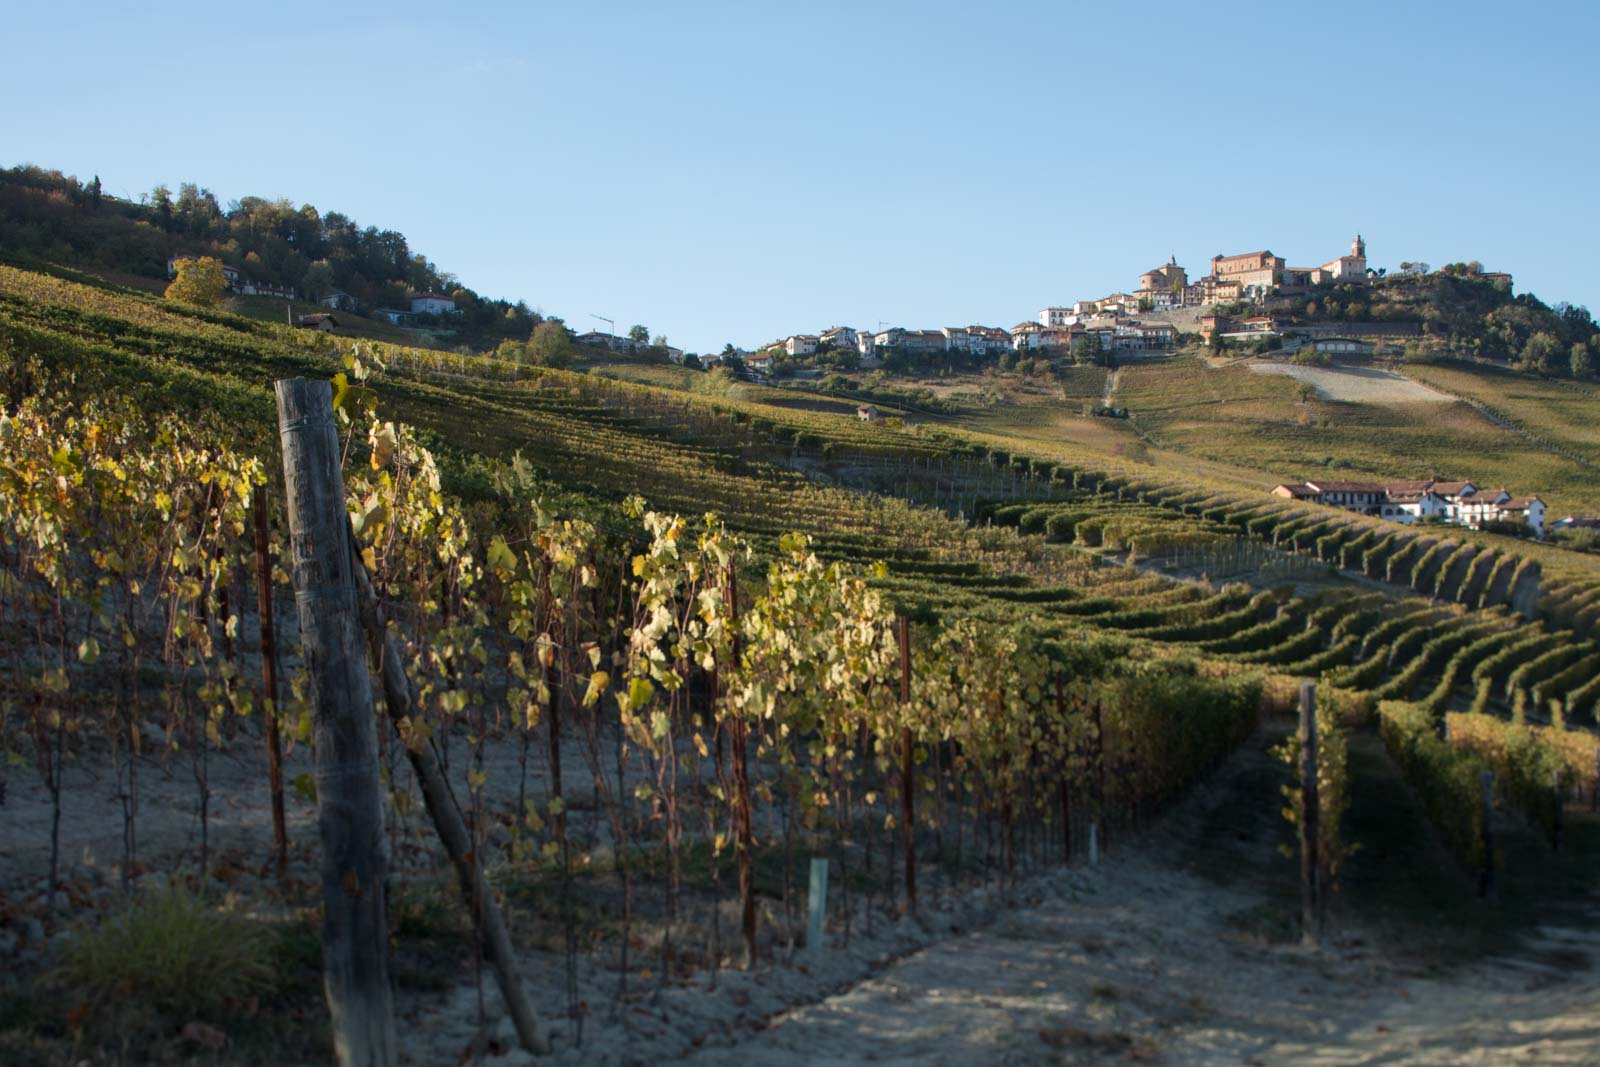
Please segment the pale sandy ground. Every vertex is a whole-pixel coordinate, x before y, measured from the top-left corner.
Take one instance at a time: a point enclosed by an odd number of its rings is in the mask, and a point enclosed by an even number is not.
[[[1286,375],[1313,386],[1324,399],[1361,403],[1415,403],[1419,402],[1450,403],[1454,398],[1395,372],[1376,368],[1356,367],[1314,367],[1282,362],[1247,361],[1245,365],[1253,372]]]
[[[929,887],[925,926],[879,917],[870,937],[858,921],[847,948],[836,922],[825,955],[792,959],[769,939],[769,962],[755,970],[677,980],[664,987],[640,973],[626,1002],[615,1004],[616,972],[598,956],[580,957],[573,992],[589,1008],[581,1046],[563,1010],[568,1001],[561,954],[529,948],[521,960],[531,999],[556,1029],[556,1064],[646,1064],[684,1060],[709,1064],[894,1063],[1126,1063],[1288,1065],[1600,1064],[1600,922],[1574,923],[1582,929],[1542,929],[1500,957],[1427,967],[1349,916],[1340,918],[1330,947],[1313,954],[1265,934],[1284,907],[1261,872],[1283,871],[1276,785],[1261,778],[1261,746],[1250,746],[1154,828],[1116,848],[1098,867],[1042,868],[1005,895],[991,888],[941,900]],[[477,990],[460,971],[449,991],[401,993],[397,1001],[406,1064],[466,1063],[477,1046],[491,1067],[533,1062],[504,1040],[482,1041]],[[255,753],[243,747],[216,762],[215,845],[265,854],[265,799]],[[47,810],[41,791],[20,768],[13,772],[0,828],[0,882],[25,893],[42,871],[40,843]],[[144,854],[158,862],[195,846],[191,783],[181,764],[146,779]],[[104,778],[73,790],[64,836],[70,867],[113,862],[121,839],[113,783]],[[1192,868],[1202,830],[1230,841],[1223,881]],[[292,834],[304,849],[312,809],[291,802]],[[496,1032],[493,982],[485,978],[488,1028]],[[492,780],[510,781],[509,753],[501,753]],[[310,855],[294,865],[310,875]]]
[[[1584,971],[1566,971],[1530,960],[1494,960],[1445,979],[1410,974],[1404,960],[1386,959],[1380,947],[1344,943],[1320,952],[1256,943],[1228,923],[1227,916],[1251,905],[1249,897],[1135,856],[1094,872],[1078,893],[1006,915],[995,924],[924,950],[848,992],[779,1017],[767,1031],[735,1048],[705,1052],[692,1061],[707,1064],[893,1063],[922,1064],[1155,1062],[1177,1064],[1339,1065],[1600,1064],[1600,989],[1591,963],[1597,945],[1594,932],[1549,932],[1591,958]]]

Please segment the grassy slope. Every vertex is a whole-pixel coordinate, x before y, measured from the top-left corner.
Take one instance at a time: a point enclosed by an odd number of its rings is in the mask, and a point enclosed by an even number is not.
[[[984,404],[903,430],[858,423],[848,402],[750,385],[728,385],[718,377],[640,363],[607,369],[659,381],[655,387],[615,385],[621,399],[595,394],[597,375],[544,372],[444,353],[388,350],[391,363],[425,363],[438,373],[395,371],[382,381],[385,412],[432,431],[454,450],[456,466],[470,465],[472,455],[504,456],[523,448],[548,475],[568,488],[610,500],[635,490],[664,505],[698,511],[712,506],[764,529],[782,521],[824,530],[882,524],[869,505],[812,486],[792,470],[773,465],[770,450],[752,452],[731,415],[819,436],[844,448],[887,455],[940,457],[988,447],[1101,469],[1150,482],[1186,482],[1213,489],[1257,491],[1277,479],[1271,466],[1249,467],[1240,456],[1261,456],[1276,434],[1302,431],[1269,422],[1276,408],[1294,404],[1295,383],[1235,369],[1215,376],[1196,360],[1123,368],[1116,395],[1136,408],[1133,423],[1068,415],[1037,380],[1006,388],[1004,397],[988,382]],[[272,425],[270,381],[293,374],[327,376],[337,369],[338,340],[266,322],[175,307],[153,297],[0,266],[1,320],[27,332],[22,345],[97,346],[95,359],[151,391],[198,411],[218,413],[268,441]],[[1594,558],[1485,536],[1471,536],[1540,558],[1548,575],[1593,577]],[[1382,434],[1368,434],[1375,473],[1406,474]],[[1454,469],[1472,451],[1459,436],[1434,451]],[[664,411],[693,412],[694,425],[665,426],[657,416]],[[687,381],[723,395],[691,396],[661,387]],[[1522,438],[1496,427],[1496,446]],[[1201,424],[1191,439],[1178,429],[1187,421]],[[1092,390],[1092,373],[1077,388]]]
[[[1048,452],[1087,450],[1151,465],[1160,470],[1240,487],[1268,488],[1279,481],[1311,477],[1384,478],[1459,477],[1542,497],[1555,513],[1600,513],[1600,479],[1587,461],[1600,462],[1600,393],[1566,382],[1545,381],[1483,365],[1423,366],[1405,372],[1438,389],[1473,399],[1544,440],[1537,442],[1464,403],[1374,405],[1300,397],[1300,385],[1288,377],[1253,373],[1240,365],[1210,367],[1196,356],[1180,356],[1170,361],[1130,365],[1119,370],[1113,403],[1131,408],[1130,422],[1085,417],[1079,413],[1090,389],[1083,368],[1074,368],[1064,390],[1045,400],[1032,391],[1006,390],[1002,404],[969,405],[953,422],[1021,447]]]

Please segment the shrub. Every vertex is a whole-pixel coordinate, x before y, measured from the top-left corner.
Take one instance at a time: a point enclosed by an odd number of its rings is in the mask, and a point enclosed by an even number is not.
[[[219,1019],[225,1008],[273,986],[273,937],[266,927],[238,916],[210,909],[204,902],[184,892],[174,891],[152,896],[100,926],[82,933],[72,944],[54,976],[59,985],[93,1011],[122,1007],[191,1018]]]
[[[1558,769],[1568,771],[1563,754],[1549,742],[1549,732],[1485,715],[1452,714],[1448,717],[1450,745],[1485,762],[1495,773],[1497,790],[1507,803],[1542,828],[1547,835],[1554,835],[1555,780]]]
[[[1479,773],[1489,765],[1474,754],[1457,750],[1437,736],[1434,717],[1425,707],[1405,702],[1391,701],[1378,705],[1381,735],[1388,751],[1407,782],[1423,802],[1432,822],[1460,861],[1469,868],[1477,868],[1482,852],[1482,830],[1479,800]]]
[[[1066,543],[1074,540],[1076,523],[1082,516],[1078,513],[1056,512],[1048,518],[1045,525],[1045,531],[1047,540],[1058,543]]]

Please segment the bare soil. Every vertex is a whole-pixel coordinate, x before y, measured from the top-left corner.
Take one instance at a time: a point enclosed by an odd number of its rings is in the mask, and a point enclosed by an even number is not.
[[[1262,362],[1253,360],[1244,363],[1252,372],[1285,375],[1312,386],[1323,399],[1365,404],[1452,403],[1455,398],[1392,371],[1379,368],[1342,366],[1326,367],[1303,366],[1284,362]]]
[[[1353,796],[1345,834],[1363,846],[1344,870],[1324,946],[1310,951],[1299,944],[1295,874],[1280,793],[1288,772],[1268,751],[1288,729],[1275,720],[1150,830],[1113,840],[1092,868],[1080,854],[1069,868],[1040,862],[1012,887],[925,874],[922,920],[863,915],[858,891],[848,933],[836,912],[822,952],[795,951],[795,928],[773,897],[763,898],[763,963],[749,971],[737,969],[731,871],[723,870],[720,894],[689,893],[677,935],[684,950],[706,945],[707,928],[720,924],[726,955],[718,969],[691,953],[663,973],[656,906],[642,901],[625,997],[620,998],[611,884],[598,878],[578,887],[584,937],[605,935],[567,960],[550,879],[513,866],[498,872],[532,1001],[555,1026],[556,1063],[951,1063],[1396,1064],[1600,1063],[1600,899],[1592,859],[1600,849],[1600,820],[1573,809],[1567,849],[1557,855],[1512,821],[1502,827],[1506,888],[1486,903],[1438,843],[1374,736],[1352,742]],[[396,985],[405,1063],[521,1064],[490,977],[474,967],[457,897],[421,826],[395,841]],[[301,887],[297,906],[260,869],[270,837],[256,752],[244,745],[212,765],[216,889],[259,913],[302,914],[315,878],[313,809],[306,801],[291,802],[292,878]],[[20,967],[40,965],[35,936],[17,927],[36,911],[47,798],[19,767],[12,773],[0,833],[1,903],[12,902],[0,930]],[[122,843],[114,782],[77,780],[63,829],[70,877],[93,884],[94,907],[114,906],[114,865]],[[166,777],[146,767],[140,853],[155,871],[191,863],[198,838],[192,779],[181,762]],[[575,750],[571,811],[598,856],[608,845]],[[315,1062],[301,1053],[246,1050],[240,1031],[223,1056],[174,1062]],[[513,790],[521,774],[509,745],[488,761],[496,790]],[[537,759],[530,769],[529,794],[544,791]]]

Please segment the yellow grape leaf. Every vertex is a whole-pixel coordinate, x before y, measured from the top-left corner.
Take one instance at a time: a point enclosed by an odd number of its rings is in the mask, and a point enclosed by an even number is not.
[[[387,422],[380,425],[375,424],[369,434],[369,443],[372,449],[370,463],[373,470],[380,470],[391,462],[398,448],[397,434],[394,422]]]
[[[606,671],[595,671],[591,676],[583,701],[585,707],[595,706],[609,686],[610,676]]]

